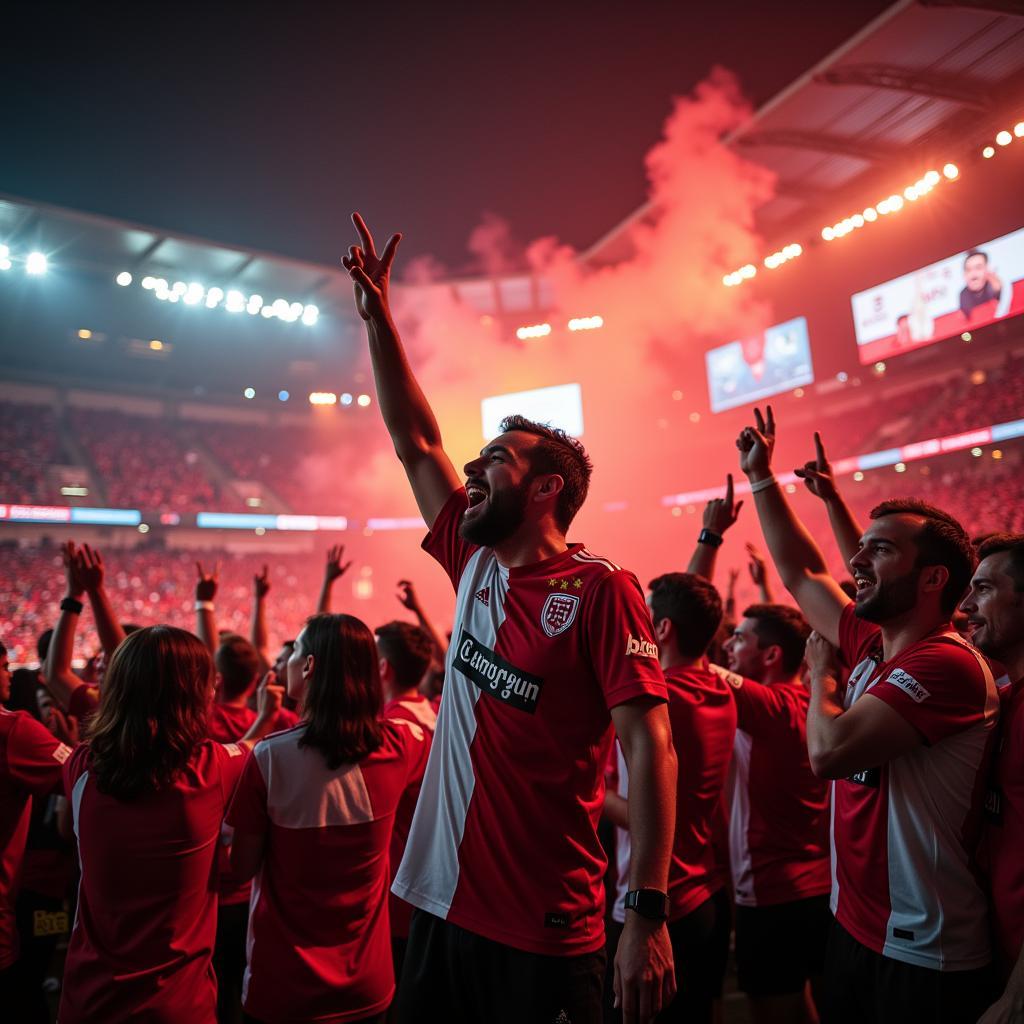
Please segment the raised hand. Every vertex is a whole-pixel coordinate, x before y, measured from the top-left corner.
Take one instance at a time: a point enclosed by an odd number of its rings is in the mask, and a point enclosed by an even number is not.
[[[265,721],[275,719],[282,706],[285,691],[285,687],[277,683],[277,677],[274,671],[270,670],[263,677],[257,689],[257,717]]]
[[[771,406],[767,406],[766,416],[762,416],[760,409],[754,408],[755,425],[744,428],[737,439],[737,447],[740,453],[740,469],[753,481],[768,478],[771,474],[771,461],[774,448],[776,431],[773,411]]]
[[[195,590],[195,600],[200,601],[212,601],[215,597],[218,590],[220,563],[216,562],[212,573],[206,573],[201,563],[196,561],[197,579]]]
[[[65,715],[58,707],[52,706],[49,713],[48,727],[53,735],[62,742],[71,747],[77,746],[80,741],[80,732],[78,719],[74,716],[69,714]]]
[[[766,576],[766,561],[763,555],[756,546],[749,542],[746,545],[748,556],[748,570],[752,581],[756,586],[761,587],[764,585]]]
[[[254,575],[253,580],[255,596],[258,600],[266,597],[271,587],[269,577],[268,566],[264,565],[261,572]]]
[[[82,574],[78,551],[72,541],[67,541],[61,545],[61,555],[66,574],[68,595],[77,598],[85,593],[86,587]]]
[[[328,550],[326,558],[325,571],[325,581],[332,582],[344,575],[353,564],[352,559],[342,565],[342,560],[344,556],[344,545],[335,545]]]
[[[837,490],[834,475],[824,449],[820,435],[816,430],[814,434],[815,450],[815,459],[807,462],[801,467],[795,469],[795,475],[804,481],[809,492],[824,501],[833,500],[837,495]]]
[[[104,564],[99,551],[92,548],[87,544],[83,544],[76,554],[76,569],[86,592],[94,593],[102,588],[104,577]]]
[[[736,521],[744,501],[734,502],[734,486],[732,474],[728,474],[726,490],[724,498],[711,499],[706,504],[703,516],[703,527],[718,535],[722,536]]]
[[[389,316],[388,294],[391,268],[401,236],[398,232],[389,238],[382,252],[378,257],[372,235],[359,213],[353,213],[352,220],[360,239],[360,245],[350,246],[347,256],[342,256],[342,263],[353,281],[357,311],[364,321]]]
[[[415,613],[419,610],[420,605],[412,582],[407,580],[402,580],[398,582],[399,592],[397,596],[401,604],[409,610]]]

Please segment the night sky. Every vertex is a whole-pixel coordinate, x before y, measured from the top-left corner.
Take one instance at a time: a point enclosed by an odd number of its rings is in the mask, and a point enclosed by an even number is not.
[[[551,234],[584,248],[638,206],[645,198],[644,154],[658,136],[673,96],[686,93],[716,62],[736,71],[755,106],[767,100],[889,5],[878,0],[785,3],[549,3],[504,4],[133,4],[22,3],[4,13],[5,56],[0,68],[0,191],[331,264],[350,241],[349,210],[358,207],[383,230],[405,231],[405,256],[430,253],[451,270],[472,270],[464,243],[487,211],[506,218],[520,241]]]

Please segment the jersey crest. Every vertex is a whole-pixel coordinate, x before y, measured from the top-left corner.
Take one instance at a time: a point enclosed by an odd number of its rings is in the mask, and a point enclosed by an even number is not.
[[[541,625],[546,635],[550,637],[556,637],[569,628],[575,620],[580,600],[577,595],[556,592],[548,595],[542,608],[541,617]]]

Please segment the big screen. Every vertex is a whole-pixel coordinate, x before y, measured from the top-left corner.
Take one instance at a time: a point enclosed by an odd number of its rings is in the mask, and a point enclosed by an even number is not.
[[[860,363],[870,364],[1024,312],[1024,228],[989,241],[980,242],[972,248],[852,296],[853,315]]]
[[[806,319],[799,317],[767,329],[755,335],[714,348],[705,354],[707,376],[711,410],[715,413],[756,401],[789,389],[812,383],[814,378]]]
[[[578,382],[483,398],[481,405],[483,437],[489,440],[500,433],[500,422],[506,416],[519,413],[530,419],[563,429],[572,436],[577,437],[583,435],[583,417],[581,388]]]

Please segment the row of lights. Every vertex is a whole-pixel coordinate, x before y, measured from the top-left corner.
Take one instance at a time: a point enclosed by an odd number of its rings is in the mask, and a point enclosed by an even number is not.
[[[25,272],[30,275],[37,276],[45,274],[48,268],[48,260],[46,254],[36,251],[28,253],[24,260]],[[13,263],[10,248],[5,244],[0,244],[0,271],[6,271],[12,269]]]
[[[1012,142],[1014,137],[1019,139],[1024,137],[1024,120],[1016,124],[1011,131],[1007,130],[1003,130],[998,133],[995,138],[996,144],[1001,147],[1006,147]],[[986,145],[982,151],[982,157],[986,159],[990,159],[995,156],[996,150],[992,145]]]
[[[351,405],[354,401],[360,407],[365,408],[369,406],[372,400],[368,394],[363,393],[354,398],[351,393],[342,393],[340,396],[333,392],[311,392],[308,399],[311,405],[320,406],[331,406],[339,404],[345,406]]]
[[[803,247],[798,243],[791,243],[764,258],[763,264],[766,269],[773,270],[803,254]],[[728,287],[734,287],[754,277],[757,272],[757,267],[751,262],[723,276],[723,284]]]
[[[299,320],[305,325],[313,326],[319,318],[318,306],[279,298],[271,303],[266,303],[260,294],[247,295],[236,289],[225,290],[216,286],[205,288],[201,283],[178,281],[171,284],[165,279],[148,275],[141,279],[141,288],[153,293],[154,297],[160,300],[192,306],[202,304],[211,309],[221,305],[229,313],[245,312],[253,316],[260,315],[265,318],[276,318],[289,323]],[[122,271],[114,279],[121,288],[130,286],[134,279],[130,272]]]
[[[569,331],[575,332],[599,329],[604,326],[604,320],[599,314],[585,317],[578,317],[570,319],[566,325]],[[522,326],[516,329],[516,337],[523,341],[545,337],[551,334],[553,329],[550,323],[546,323]]]
[[[943,180],[952,181],[959,177],[959,169],[954,163],[946,163],[941,173],[933,169],[903,190],[902,194],[894,193],[878,202],[875,206],[868,206],[861,212],[845,218],[835,224],[822,227],[821,237],[828,242],[838,239],[870,223],[876,222],[879,218],[902,210],[906,201],[912,202],[927,195]]]

